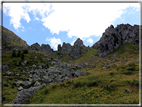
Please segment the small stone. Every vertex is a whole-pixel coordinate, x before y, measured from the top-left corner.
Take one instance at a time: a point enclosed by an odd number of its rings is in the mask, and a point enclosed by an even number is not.
[[[35,64],[31,66],[33,66],[35,69],[36,65]]]
[[[24,88],[20,86],[18,89],[18,91],[24,90],[22,89]]]

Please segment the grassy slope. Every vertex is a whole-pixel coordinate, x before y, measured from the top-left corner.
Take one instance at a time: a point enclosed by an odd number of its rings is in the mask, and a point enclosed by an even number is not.
[[[115,103],[120,104],[124,103],[126,104],[131,103],[135,104],[135,103],[139,104],[139,89],[138,85],[139,81],[139,73],[138,69],[139,65],[139,58],[138,53],[139,55],[138,47],[137,45],[133,45],[128,43],[124,46],[122,46],[117,50],[110,54],[111,55],[115,54],[116,52],[119,57],[119,58],[111,58],[106,56],[105,58],[100,58],[93,55],[99,50],[94,50],[92,49],[82,57],[76,60],[71,60],[73,64],[80,63],[84,62],[83,63],[87,62],[89,65],[84,68],[80,69],[85,72],[87,72],[85,71],[92,73],[88,76],[86,76],[78,78],[71,79],[62,83],[58,84],[55,84],[41,88],[40,91],[39,91],[25,101],[24,103],[39,104],[93,104],[108,104]],[[12,87],[12,83],[17,80],[19,80],[13,77],[9,77],[7,78],[3,78],[3,82],[5,82],[10,86],[8,87],[3,87],[3,96],[5,99],[4,103],[12,103],[17,94],[17,87]],[[8,64],[10,67],[9,71],[23,70],[22,66],[18,66],[18,67],[14,65],[14,60],[21,60],[17,58],[10,58],[11,53],[8,53],[3,55],[3,64]],[[26,54],[26,58],[25,59],[31,63],[28,64],[29,68],[32,64],[39,62],[43,62],[44,61],[41,61],[41,57],[46,57],[48,56],[42,53],[37,55],[35,53],[31,54]],[[103,68],[102,65],[107,62],[112,62],[110,66]],[[131,93],[126,93],[124,92],[126,88],[127,88],[134,91]],[[66,55],[65,57],[61,58],[63,60],[67,60],[67,59]],[[55,55],[49,56],[48,57],[53,57],[57,54],[55,52]],[[34,56],[37,56],[37,59],[34,58]],[[94,68],[89,68],[92,66]],[[4,74],[6,72],[3,72],[3,76]],[[115,59],[115,62],[113,62],[114,60]]]
[[[51,85],[43,88],[28,99],[23,103],[42,104],[130,104],[128,103],[134,104],[138,104],[139,102],[139,86],[138,88],[139,80],[139,63],[138,50],[135,48],[139,49],[137,45],[133,45],[128,43],[124,46],[122,46],[116,51],[115,51],[109,55],[117,53],[119,57],[119,58],[110,58],[106,57],[101,59],[96,56],[94,58],[93,54],[95,54],[95,50],[90,50],[85,56],[80,58],[73,62],[74,64],[78,62],[82,62],[85,59],[90,65],[82,69],[82,71],[86,71],[91,73],[91,75],[78,78],[75,78],[68,81],[63,82],[63,83]],[[115,59],[115,62],[113,63],[109,66],[105,68],[102,68],[103,63],[108,62],[108,61],[112,62]],[[127,88],[134,91],[131,93],[126,93],[124,92],[126,88]],[[90,66],[95,64],[99,67],[94,68],[90,68]],[[121,63],[126,60],[125,64]]]
[[[1,41],[7,41],[3,39],[5,38],[4,37],[8,39],[6,44],[5,44],[2,42],[3,43],[2,46],[22,46],[23,45],[28,46],[28,44],[24,42],[21,38],[11,31],[2,26],[2,38],[3,40]],[[14,41],[16,39],[18,39],[22,42],[19,43]]]

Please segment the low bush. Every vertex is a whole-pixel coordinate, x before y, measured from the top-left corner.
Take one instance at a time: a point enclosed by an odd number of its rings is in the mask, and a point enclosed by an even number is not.
[[[114,75],[114,73],[112,72],[110,72],[110,75]]]
[[[134,86],[140,87],[139,86],[139,81],[134,79],[132,80],[127,80],[125,81],[133,87]]]
[[[16,57],[16,51],[15,48],[12,52],[12,57]]]
[[[110,79],[109,82],[114,82],[114,79]]]
[[[44,94],[48,94],[49,93],[49,89],[46,88],[44,91]]]
[[[80,87],[84,87],[85,86],[89,87],[98,86],[98,83],[101,81],[97,80],[99,81],[95,80],[92,80],[94,81],[90,81],[82,82],[82,83],[79,81],[75,83],[73,83],[73,85],[75,88]]]
[[[130,63],[127,65],[122,65],[118,67],[117,68],[118,71],[123,74],[130,75],[134,74],[135,71],[138,71],[138,67],[134,64],[136,63]]]
[[[28,54],[29,50],[28,52],[28,49],[23,49],[23,53],[26,54]]]
[[[58,86],[56,84],[54,85],[52,85],[52,89],[54,89]]]
[[[82,85],[80,81],[76,81],[78,82],[73,83],[74,88],[81,87]]]
[[[117,86],[118,85],[114,82],[110,83],[112,84],[106,84],[101,86],[106,90],[110,91],[115,90],[115,89]]]

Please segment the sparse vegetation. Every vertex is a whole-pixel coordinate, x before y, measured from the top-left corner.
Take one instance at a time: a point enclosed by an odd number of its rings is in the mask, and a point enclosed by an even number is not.
[[[139,51],[135,49],[139,46],[129,43],[125,43],[127,44],[121,46],[116,50],[111,53],[107,56],[103,58],[101,58],[96,55],[100,49],[96,50],[92,48],[81,57],[75,60],[69,60],[67,54],[63,55],[63,56],[60,60],[68,62],[72,65],[79,64],[81,67],[80,71],[89,72],[91,75],[76,78],[72,78],[69,80],[63,82],[41,87],[40,90],[33,95],[29,98],[24,101],[24,104],[138,104],[139,102],[139,55],[138,57]],[[36,54],[36,51],[31,52],[31,50],[12,50],[14,51],[2,54],[2,60],[3,64],[7,64],[9,67],[9,69],[2,72],[3,80],[3,89],[2,96],[3,104],[12,104],[18,93],[17,86],[13,85],[13,83],[20,80],[22,81],[26,78],[29,78],[29,75],[22,73],[23,70],[27,69],[19,63],[26,61],[30,62],[25,66],[31,69],[33,64],[38,64],[44,63],[48,69],[51,65],[50,59],[52,62],[56,56],[62,54],[58,52],[55,52],[51,55],[47,55],[41,52],[38,54]],[[13,72],[18,71],[20,72],[22,76],[16,76],[14,75],[6,76],[7,71]],[[131,93],[126,93],[125,90],[127,88],[133,91]],[[115,39],[115,43],[118,43],[118,40],[113,33],[112,35]],[[102,45],[103,48],[109,49],[107,45]],[[104,64],[110,62],[110,65],[103,67]],[[31,86],[34,86],[34,81],[32,80]],[[47,58],[50,60],[43,60],[43,58]],[[117,57],[112,57],[115,53]],[[89,65],[84,66],[84,63],[86,63]],[[34,70],[38,68],[33,68]]]

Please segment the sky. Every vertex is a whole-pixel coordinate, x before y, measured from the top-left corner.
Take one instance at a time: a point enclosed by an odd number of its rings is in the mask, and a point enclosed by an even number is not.
[[[59,44],[63,45],[63,42],[72,44],[73,45],[74,43],[77,39],[78,38],[82,39],[85,46],[90,46],[90,47],[100,39],[102,35],[105,31],[111,24],[115,27],[120,24],[140,25],[140,4],[138,3],[3,3],[2,16],[3,16],[2,25],[12,31],[22,39],[26,41],[28,45],[31,45],[37,42],[41,45],[44,44],[49,44],[53,50],[57,50],[58,43]]]

